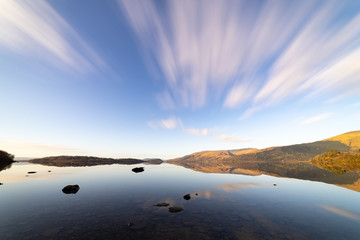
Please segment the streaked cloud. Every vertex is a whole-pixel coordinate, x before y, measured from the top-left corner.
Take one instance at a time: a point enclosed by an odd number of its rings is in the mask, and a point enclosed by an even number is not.
[[[0,44],[11,50],[29,57],[33,59],[42,61],[46,63],[50,63],[58,68],[71,70],[81,74],[104,70],[107,67],[102,59],[80,36],[67,21],[60,16],[47,2],[41,0],[25,1],[0,1]]]
[[[166,1],[159,9],[153,1],[119,0],[119,4],[135,35],[140,40],[145,58],[149,63],[156,62],[165,82],[163,102],[170,102],[172,107],[179,106],[196,109],[205,106],[210,98],[217,100],[224,96],[223,106],[227,108],[246,106],[243,116],[248,117],[256,112],[292,97],[309,98],[331,93],[335,97],[339,95],[346,96],[360,93],[360,44],[358,40],[360,35],[360,11],[348,12],[349,9],[360,8],[360,5],[351,2],[325,1],[264,1],[259,5],[253,1],[215,1],[210,0],[188,1]]]
[[[212,132],[212,130],[206,128],[200,129],[192,128],[188,128],[190,129],[186,129],[186,132],[189,134],[199,136],[207,136],[211,134]]]
[[[240,138],[232,136],[226,135],[222,135],[218,137],[217,136],[217,140],[227,142],[249,142],[253,140],[246,138]]]
[[[346,107],[349,108],[353,108],[360,107],[360,102],[359,102],[352,104]]]
[[[326,210],[338,215],[360,222],[360,215],[337,207],[329,205],[327,205],[323,204],[325,205],[321,205],[319,206]]]
[[[300,124],[301,125],[307,125],[311,124],[327,119],[333,115],[333,113],[322,113],[324,114],[317,115],[307,119],[303,120]]]
[[[250,99],[253,94],[255,89],[247,84],[240,83],[236,85],[229,91],[229,92],[223,104],[224,107],[230,108],[234,108],[238,106],[243,104]]]
[[[175,129],[178,127],[182,127],[183,125],[182,120],[179,118],[175,117],[171,117],[169,118],[156,121],[149,121],[148,124],[151,128],[156,129],[161,128],[170,130]]]

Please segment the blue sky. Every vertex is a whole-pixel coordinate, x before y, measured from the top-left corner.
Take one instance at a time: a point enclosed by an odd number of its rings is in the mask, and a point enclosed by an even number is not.
[[[52,155],[91,155],[109,157],[133,157],[137,158],[156,157],[167,159],[203,150],[236,149],[251,147],[261,148],[315,141],[360,128],[360,1],[136,1],[10,1],[0,1],[0,148],[21,157],[40,157]]]

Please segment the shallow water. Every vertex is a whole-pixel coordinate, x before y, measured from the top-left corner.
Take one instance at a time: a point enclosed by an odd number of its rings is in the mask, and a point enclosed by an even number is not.
[[[0,239],[358,239],[360,235],[360,193],[325,183],[262,175],[256,176],[204,173],[194,171],[170,164],[152,165],[114,165],[83,167],[53,167],[27,163],[14,163],[11,168],[0,172],[0,214]],[[64,194],[61,189],[68,184],[78,184],[81,189],[75,194]],[[172,206],[180,206],[185,210],[172,214],[167,207],[155,207],[156,203],[168,203]],[[135,167],[144,167],[145,172],[135,173],[131,170]],[[183,196],[190,193],[191,199],[186,201]],[[35,174],[26,174],[34,170]]]

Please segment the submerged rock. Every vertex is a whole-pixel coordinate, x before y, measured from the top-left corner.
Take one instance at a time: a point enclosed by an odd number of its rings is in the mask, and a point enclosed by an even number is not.
[[[144,171],[144,167],[135,167],[137,168],[133,168],[132,171],[136,173],[143,172]]]
[[[186,200],[190,200],[191,198],[190,193],[185,195],[182,197]]]
[[[62,191],[63,193],[68,194],[76,194],[79,190],[80,189],[79,185],[68,185],[66,186],[62,189]]]
[[[273,184],[273,186],[277,186],[277,184]]]
[[[3,183],[0,183],[0,185],[3,185]]]
[[[183,208],[178,206],[173,206],[175,207],[170,207],[169,210],[169,212],[176,213],[176,212],[180,212],[184,210]]]
[[[29,171],[28,174],[35,174],[37,172],[35,171]]]
[[[171,204],[165,203],[159,203],[153,206],[162,207],[166,207],[170,205]]]

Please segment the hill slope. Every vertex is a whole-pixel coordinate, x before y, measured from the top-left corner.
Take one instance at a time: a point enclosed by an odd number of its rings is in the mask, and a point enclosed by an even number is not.
[[[337,141],[345,144],[350,147],[350,151],[358,151],[360,148],[360,131],[354,131],[350,132],[335,136],[325,140],[323,141]]]
[[[343,134],[321,141],[316,142],[269,148],[259,150],[254,148],[234,150],[212,151],[208,151],[195,153],[179,158],[169,160],[169,162],[181,165],[186,162],[200,162],[209,164],[220,160],[223,163],[232,165],[241,162],[263,161],[268,162],[290,162],[307,161],[310,159],[331,149],[335,149],[342,152],[357,151],[360,147],[360,130]]]

